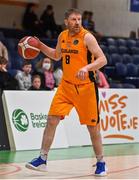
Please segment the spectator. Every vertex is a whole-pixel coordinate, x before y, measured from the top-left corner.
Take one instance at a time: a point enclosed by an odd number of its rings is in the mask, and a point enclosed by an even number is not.
[[[36,68],[36,72],[32,73],[35,74],[39,74],[41,76],[42,84],[42,88],[46,89],[47,90],[52,90],[55,86],[55,82],[53,72],[53,67],[52,60],[50,58],[46,57],[44,58],[37,63]]]
[[[97,70],[96,73],[96,82],[99,88],[109,88],[110,87],[108,82],[107,81],[107,80],[104,74],[102,74],[104,73],[99,70]]]
[[[18,84],[17,80],[10,75],[7,71],[7,67],[8,61],[5,57],[0,56],[0,88],[2,91],[5,90],[17,90],[18,88]]]
[[[31,35],[42,36],[44,35],[42,28],[42,26],[40,22],[36,13],[36,11],[37,5],[33,3],[29,3],[26,8],[25,12],[23,16],[22,24],[23,28],[31,34]]]
[[[58,27],[55,21],[53,7],[52,5],[47,5],[46,8],[42,14],[40,18],[41,21],[43,25],[43,29],[45,33],[46,31],[46,35],[50,37],[48,38],[56,38],[58,34]]]
[[[130,30],[130,33],[129,38],[136,39],[137,37],[136,36],[136,32],[132,30],[131,32]]]
[[[5,59],[9,60],[8,55],[8,51],[5,45],[0,41],[0,56],[5,58]]]
[[[89,29],[89,12],[88,11],[84,11],[82,17],[82,24],[84,28]]]
[[[31,74],[30,74],[32,69],[32,65],[31,65],[30,61],[26,61],[23,63],[22,70],[23,71],[18,71],[16,75],[16,79],[18,80],[19,85],[19,89],[22,90],[28,90],[31,86],[32,82],[31,84]]]
[[[38,75],[34,75],[32,78],[32,86],[28,89],[31,90],[43,90],[41,87],[41,77]]]
[[[102,34],[100,32],[96,31],[94,19],[93,21],[93,12],[89,11],[84,11],[83,14],[82,23],[84,28],[85,28],[91,32],[92,32],[92,33],[96,38],[99,42],[100,41],[102,37]]]
[[[95,23],[93,19],[93,17],[94,13],[90,11],[88,13],[89,17],[88,15],[88,20],[89,26],[88,24],[89,27],[87,28],[91,31],[98,41],[100,41],[103,35],[101,34],[103,33],[101,33],[96,30]]]

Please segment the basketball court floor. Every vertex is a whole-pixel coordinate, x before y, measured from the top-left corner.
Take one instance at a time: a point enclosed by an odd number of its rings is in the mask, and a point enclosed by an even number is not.
[[[47,172],[40,172],[27,169],[24,167],[25,163],[38,155],[39,151],[20,151],[16,152],[2,151],[0,153],[0,179],[45,179],[74,179],[139,179],[139,144],[138,143],[134,144],[128,144],[108,145],[104,145],[105,160],[107,164],[108,168],[108,176],[104,177],[95,177],[93,174],[95,167],[92,166],[96,163],[94,155],[90,146],[79,147],[75,147],[63,149],[55,149],[51,150],[49,155],[48,170]]]

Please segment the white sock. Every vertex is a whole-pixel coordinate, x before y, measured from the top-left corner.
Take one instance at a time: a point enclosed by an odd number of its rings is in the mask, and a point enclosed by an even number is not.
[[[97,162],[104,162],[103,157],[103,155],[96,155]]]
[[[48,153],[46,151],[42,150],[40,152],[41,159],[45,161],[46,160],[47,160]]]

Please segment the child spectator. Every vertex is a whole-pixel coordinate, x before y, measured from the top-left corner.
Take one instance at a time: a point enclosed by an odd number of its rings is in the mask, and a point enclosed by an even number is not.
[[[41,87],[41,77],[38,75],[34,75],[32,78],[32,86],[28,89],[31,90],[43,90]]]
[[[31,86],[31,74],[30,74],[32,69],[32,65],[31,65],[30,61],[26,61],[23,63],[22,70],[23,71],[18,71],[16,75],[16,79],[18,80],[19,85],[19,89],[22,90],[28,90]]]

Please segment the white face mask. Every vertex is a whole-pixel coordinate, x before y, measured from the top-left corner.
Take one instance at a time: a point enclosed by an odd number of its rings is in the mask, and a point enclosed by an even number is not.
[[[50,63],[44,63],[43,65],[43,69],[48,70],[50,69],[51,65]]]

